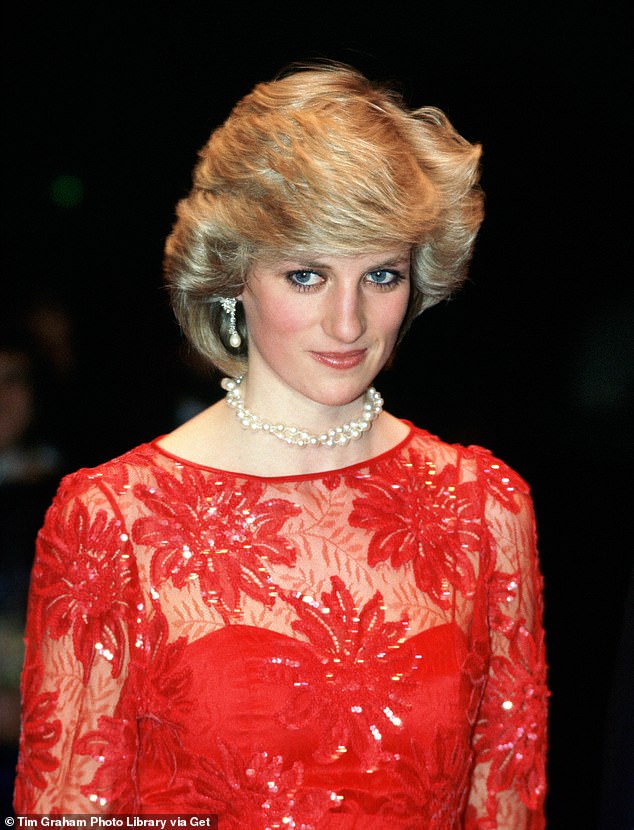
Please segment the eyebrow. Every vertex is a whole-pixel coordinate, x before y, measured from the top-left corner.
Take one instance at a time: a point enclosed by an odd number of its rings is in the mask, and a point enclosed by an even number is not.
[[[408,253],[402,255],[393,257],[371,266],[366,271],[372,271],[392,268],[410,263],[410,254]],[[297,259],[288,259],[283,264],[293,264],[302,269],[312,269],[326,271],[331,270],[331,266],[318,260],[310,261],[303,260],[298,257]]]

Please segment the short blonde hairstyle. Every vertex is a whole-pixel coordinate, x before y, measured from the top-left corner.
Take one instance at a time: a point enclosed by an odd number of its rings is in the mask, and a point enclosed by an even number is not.
[[[401,336],[418,313],[449,296],[462,284],[483,214],[483,195],[478,185],[481,148],[459,136],[441,110],[430,107],[410,110],[396,91],[373,82],[351,67],[336,64],[297,67],[271,81],[259,84],[236,105],[225,122],[215,130],[198,155],[191,192],[176,207],[177,218],[165,244],[164,269],[176,317],[189,341],[220,370],[235,375],[245,371],[249,341],[241,312],[237,320],[243,343],[239,350],[228,348],[228,321],[218,299],[240,294],[254,262],[307,254],[356,255],[403,245],[412,246],[412,290]]]

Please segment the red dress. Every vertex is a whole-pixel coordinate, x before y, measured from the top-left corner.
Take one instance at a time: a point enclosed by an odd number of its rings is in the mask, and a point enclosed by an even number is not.
[[[269,478],[229,473],[178,459],[151,442],[96,468],[65,477],[40,533],[31,584],[23,678],[23,725],[15,798],[16,813],[218,813],[221,828],[390,829],[456,830],[463,828],[538,830],[544,826],[546,691],[541,589],[534,520],[527,484],[483,448],[448,445],[414,426],[399,446],[370,461],[328,473]]]

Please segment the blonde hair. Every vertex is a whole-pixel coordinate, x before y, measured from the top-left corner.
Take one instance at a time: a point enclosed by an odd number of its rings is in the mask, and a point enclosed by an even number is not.
[[[330,64],[295,68],[272,81],[259,84],[236,105],[225,122],[215,130],[199,154],[189,195],[176,205],[177,218],[165,246],[164,269],[177,319],[190,342],[222,371],[238,375],[246,366],[248,343],[243,317],[237,314],[243,345],[238,351],[227,348],[227,319],[218,298],[240,294],[254,261],[313,253],[353,255],[404,245],[412,246],[412,291],[401,335],[420,311],[450,296],[463,282],[483,212],[483,195],[478,185],[481,148],[462,139],[441,111],[431,107],[409,110],[397,92],[373,82],[349,66]]]

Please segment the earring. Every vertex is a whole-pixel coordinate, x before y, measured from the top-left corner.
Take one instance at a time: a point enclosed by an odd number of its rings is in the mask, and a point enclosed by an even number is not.
[[[221,298],[220,300],[223,310],[230,317],[229,324],[229,344],[232,348],[236,349],[240,347],[242,340],[236,328],[236,298]]]

